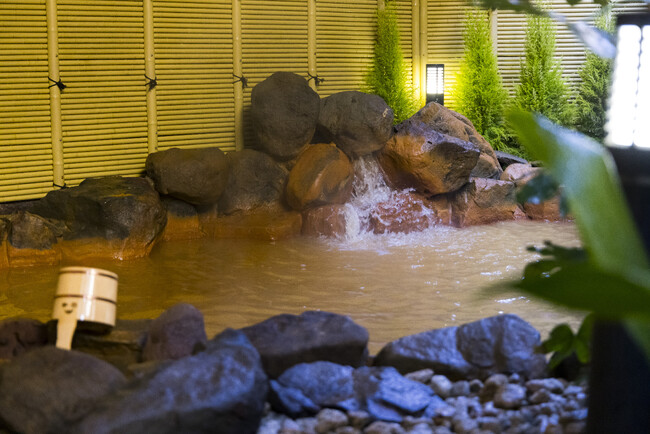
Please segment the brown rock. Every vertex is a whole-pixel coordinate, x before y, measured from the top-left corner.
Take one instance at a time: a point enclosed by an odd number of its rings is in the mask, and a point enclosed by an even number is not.
[[[370,217],[370,226],[372,231],[377,234],[386,233],[406,233],[423,230],[434,224],[439,220],[436,211],[430,207],[428,201],[424,198],[412,192],[397,192],[389,201],[378,204]]]
[[[180,303],[171,307],[151,322],[146,342],[142,351],[142,358],[144,362],[172,359],[178,359],[188,356],[205,348],[207,344],[207,338],[205,330],[203,314],[191,304]]]
[[[516,202],[515,184],[511,182],[479,178],[474,178],[464,189],[456,193],[452,199],[452,222],[455,226],[460,227],[491,223],[499,221],[519,219],[526,217]]]
[[[299,211],[311,207],[329,204],[344,203],[349,199],[352,191],[353,169],[348,157],[333,144],[314,144],[303,151],[289,174],[286,190],[286,200],[291,207]]]
[[[471,121],[462,115],[447,108],[435,102],[431,102],[415,114],[411,119],[418,120],[423,122],[437,131],[472,143],[480,149],[481,154],[479,159],[471,174],[472,177],[494,178],[498,178],[501,172],[501,167],[497,159],[495,152],[491,146],[476,130]]]
[[[478,148],[470,142],[464,141],[436,131],[419,121],[407,120],[398,126],[396,134],[389,140],[379,156],[379,161],[389,183],[398,188],[414,188],[421,193],[440,194],[454,191],[459,189],[468,182],[470,174],[476,165],[480,153]]]
[[[551,221],[555,222],[568,220],[567,216],[562,215],[560,208],[560,200],[559,196],[557,196],[538,204],[535,204],[527,202],[523,204],[523,208],[528,218],[534,220]]]
[[[324,236],[328,237],[339,236],[343,236],[346,232],[346,228],[345,205],[334,204],[332,205],[325,205],[320,207],[308,209],[303,212],[302,234],[308,236]]]

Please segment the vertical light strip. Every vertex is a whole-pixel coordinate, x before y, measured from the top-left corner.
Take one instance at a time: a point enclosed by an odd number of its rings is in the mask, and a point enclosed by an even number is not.
[[[419,16],[420,20],[419,31],[419,35],[413,35],[418,38],[420,43],[420,83],[426,83],[426,67],[428,56],[428,36],[427,34],[428,30],[427,25],[428,17],[427,13],[428,7],[428,0],[420,0],[420,7]],[[426,103],[426,93],[422,91],[421,99],[421,103]],[[422,90],[424,91],[424,86],[422,86]],[[432,29],[433,32],[436,29]]]
[[[637,104],[635,116],[635,127],[634,144],[639,147],[650,148],[650,26],[647,25],[642,28],[642,34],[640,60],[637,99]]]
[[[635,25],[621,25],[618,30],[617,54],[615,60],[610,102],[608,113],[608,121],[605,127],[608,134],[606,140],[609,145],[622,146],[632,146],[634,139],[635,116],[638,86],[641,39],[641,28]]]
[[[152,0],[143,0],[144,36],[145,72],[146,77],[150,80],[155,80],[156,74],[154,36],[153,9]],[[147,132],[148,154],[158,151],[158,145],[157,106],[156,86],[146,86],[147,98],[146,97],[147,116]]]
[[[421,72],[420,54],[419,31],[420,20],[419,17],[420,12],[418,0],[412,0],[411,11],[412,60],[411,58],[412,66],[412,80],[414,92],[419,104],[423,101],[424,92],[423,91],[420,70]]]
[[[58,50],[58,23],[57,4],[56,0],[47,0],[46,7],[48,35],[48,68],[49,78],[48,85],[53,85],[49,87],[50,103],[51,129],[53,168],[53,183],[59,186],[63,186],[65,182],[64,175],[63,152],[62,127],[61,118],[61,102],[60,95],[61,91],[58,86],[51,84],[60,80]]]
[[[311,77],[317,77],[317,64],[316,57],[317,53],[316,38],[316,0],[308,0],[308,71]],[[309,81],[311,87],[315,92],[317,89],[317,79],[313,79]]]
[[[241,23],[241,0],[232,0],[232,21],[233,43],[233,75],[237,77],[243,77],[242,58],[242,42],[241,38],[242,34]],[[235,134],[235,151],[241,151],[244,147],[243,107],[243,81],[234,80],[234,112]]]

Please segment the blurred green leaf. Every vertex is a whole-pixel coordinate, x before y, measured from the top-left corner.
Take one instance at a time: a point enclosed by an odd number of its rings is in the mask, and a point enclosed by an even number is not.
[[[636,340],[636,341],[645,353],[648,360],[650,360],[650,321],[646,320],[636,319],[631,319],[626,321],[625,322],[626,328]]]
[[[591,358],[591,339],[595,314],[589,314],[584,318],[575,338],[575,351],[579,361],[584,364],[589,363]]]
[[[650,271],[642,270],[637,270],[639,280],[631,281],[621,276],[606,272],[590,262],[572,262],[550,259],[528,264],[525,269],[523,279],[514,283],[515,287],[529,294],[576,309],[594,312],[601,317],[616,319],[627,318],[644,318],[650,320]]]
[[[554,259],[559,261],[580,262],[586,262],[587,258],[586,253],[583,248],[579,247],[575,248],[570,248],[556,245],[549,241],[544,241],[544,247],[539,247],[531,246],[526,249],[529,251],[534,252],[544,256],[550,256]]]
[[[541,116],[519,111],[513,111],[508,114],[508,119],[515,130],[521,142],[533,157],[542,161],[555,180],[563,186],[571,210],[574,214],[581,236],[590,255],[597,265],[604,270],[625,276],[633,268],[648,268],[648,263],[643,246],[626,204],[612,157],[604,147],[592,139],[579,133],[557,126]],[[589,296],[589,291],[581,290],[583,296]],[[577,287],[584,288],[584,284]]]
[[[545,352],[564,352],[572,349],[573,343],[574,335],[569,325],[565,323],[555,326],[549,335],[549,338],[542,343],[543,348]]]
[[[539,204],[556,196],[558,193],[559,186],[555,181],[548,173],[542,171],[521,187],[517,192],[517,201],[520,203],[528,202],[534,204]]]

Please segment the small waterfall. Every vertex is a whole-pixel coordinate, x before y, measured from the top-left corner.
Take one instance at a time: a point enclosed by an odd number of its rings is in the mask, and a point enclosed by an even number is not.
[[[350,241],[358,239],[362,236],[371,233],[371,219],[374,218],[383,223],[383,215],[379,210],[380,205],[384,212],[388,210],[398,211],[402,209],[410,208],[403,194],[412,190],[392,190],[386,183],[381,169],[376,159],[372,156],[366,156],[355,160],[354,165],[355,177],[353,183],[353,197],[345,206],[346,231],[345,238]],[[435,219],[435,214],[431,209],[425,208],[418,212],[422,218]]]

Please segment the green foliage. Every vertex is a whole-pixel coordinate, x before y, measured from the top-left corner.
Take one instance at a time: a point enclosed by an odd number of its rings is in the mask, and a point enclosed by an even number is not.
[[[487,139],[495,149],[507,152],[521,154],[508,146],[508,139],[503,117],[503,113],[508,95],[503,87],[490,37],[490,30],[485,11],[469,9],[465,16],[465,20],[463,37],[464,43],[464,56],[461,63],[455,91],[457,103],[457,110],[471,120],[478,132]]]
[[[377,10],[377,30],[372,68],[366,78],[366,92],[380,95],[394,111],[394,122],[398,123],[408,118],[417,111],[417,103],[411,90],[407,85],[407,73],[400,44],[400,37],[395,6],[392,2],[387,4],[385,8]]]
[[[590,342],[593,327],[594,315],[588,315],[583,321],[577,333],[574,334],[569,325],[565,323],[556,326],[551,332],[548,339],[542,342],[542,350],[546,353],[553,353],[548,366],[552,369],[556,368],[563,360],[575,354],[579,362],[583,364],[589,363],[591,356]]]
[[[633,221],[625,202],[624,197],[611,155],[597,142],[582,134],[559,127],[541,116],[517,111],[509,114],[508,118],[515,129],[522,144],[547,167],[550,173],[563,188],[584,242],[587,255],[582,257],[566,249],[548,248],[538,252],[550,257],[526,266],[523,279],[512,284],[527,293],[573,308],[594,312],[598,317],[621,319],[650,359],[650,270],[647,257]]]
[[[571,118],[571,108],[568,89],[562,78],[562,71],[558,61],[554,59],[555,45],[555,28],[550,18],[543,16],[528,16],[525,45],[525,56],[521,66],[520,75],[520,83],[517,87],[513,105],[522,110],[540,113],[554,122],[563,125],[568,125]]]
[[[586,54],[586,60],[579,72],[581,80],[575,100],[575,117],[573,123],[575,129],[602,142],[605,136],[604,126],[606,118],[607,100],[609,92],[609,84],[613,66],[613,60],[603,58],[589,51]],[[611,8],[604,8],[596,21],[597,27],[611,34],[614,30],[614,21],[612,15]]]

